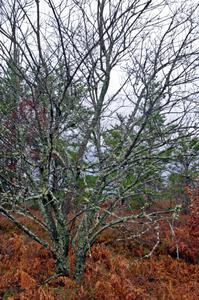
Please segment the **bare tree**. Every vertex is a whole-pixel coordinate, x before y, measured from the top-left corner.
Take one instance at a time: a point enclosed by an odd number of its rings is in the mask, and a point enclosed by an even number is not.
[[[145,218],[148,227],[165,212],[148,213],[143,209],[141,213],[121,217],[117,208],[119,201],[135,195],[138,182],[149,180],[147,173],[152,164],[147,165],[142,162],[159,162],[166,158],[168,148],[174,147],[177,140],[176,133],[185,129],[185,120],[193,108],[194,100],[198,94],[197,86],[198,46],[197,17],[198,5],[180,1],[176,4],[169,1],[136,0],[132,1],[100,0],[84,1],[33,1],[11,0],[1,5],[2,18],[0,30],[1,88],[2,103],[1,110],[2,123],[0,129],[0,141],[3,150],[1,154],[1,199],[0,212],[27,234],[52,252],[56,260],[57,274],[69,275],[68,255],[70,245],[75,249],[75,278],[80,279],[84,270],[86,255],[100,233],[106,229],[126,222],[138,223]],[[39,224],[49,235],[51,242],[44,240],[19,220],[21,214],[25,215]],[[105,142],[110,129],[119,131],[119,139],[110,146]],[[37,203],[42,219],[37,218],[30,209],[32,203]],[[155,117],[157,113],[166,119],[163,126],[159,128]],[[112,77],[118,73],[122,82],[115,87]],[[68,213],[72,204],[75,215],[71,220]],[[197,124],[189,123],[189,132],[197,129]],[[152,121],[154,125],[146,135],[146,129]],[[9,104],[14,95],[15,109]],[[125,113],[121,114],[121,110],[125,108]]]

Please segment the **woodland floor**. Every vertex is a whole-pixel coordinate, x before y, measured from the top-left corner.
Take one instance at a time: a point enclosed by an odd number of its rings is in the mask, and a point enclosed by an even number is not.
[[[120,231],[116,230],[108,230],[101,236],[88,255],[86,269],[83,282],[79,285],[71,279],[65,277],[60,277],[51,281],[47,284],[42,284],[45,280],[54,274],[54,263],[53,259],[48,251],[22,234],[8,221],[4,217],[0,217],[0,299],[6,300],[45,300],[49,299],[62,300],[66,299],[73,300],[103,300],[121,300],[158,299],[162,300],[171,299],[178,299],[195,300],[199,298],[199,218],[198,210],[195,210],[189,217],[181,216],[175,231],[176,237],[174,241],[168,224],[160,223],[161,229],[161,241],[151,258],[140,259],[147,254],[153,246],[156,237],[150,234],[135,241],[117,241],[118,238],[122,238],[124,234]],[[180,259],[176,259],[176,241],[179,248],[179,253]],[[73,254],[71,254],[71,267],[73,264]],[[34,225],[25,221],[32,228]]]

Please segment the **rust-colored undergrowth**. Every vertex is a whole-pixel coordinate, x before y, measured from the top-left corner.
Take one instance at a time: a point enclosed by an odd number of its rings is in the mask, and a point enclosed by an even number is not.
[[[53,299],[60,300],[68,299],[87,300],[102,299],[106,300],[173,299],[185,299],[191,300],[199,299],[199,199],[198,194],[189,190],[188,192],[192,201],[191,211],[191,215],[187,217],[182,216],[175,231],[176,239],[172,239],[171,233],[168,226],[161,224],[162,228],[162,241],[153,256],[147,259],[139,259],[139,257],[148,251],[147,245],[151,244],[151,236],[148,240],[148,244],[141,241],[134,242],[114,242],[118,232],[109,230],[101,236],[88,255],[86,269],[83,282],[80,286],[72,279],[64,277],[59,277],[48,282],[48,284],[42,284],[45,280],[54,274],[54,261],[50,253],[45,249],[22,234],[8,221],[4,218],[0,216],[0,299],[9,300],[42,300]],[[180,260],[176,260],[176,243],[178,246]],[[114,240],[110,238],[114,236]]]

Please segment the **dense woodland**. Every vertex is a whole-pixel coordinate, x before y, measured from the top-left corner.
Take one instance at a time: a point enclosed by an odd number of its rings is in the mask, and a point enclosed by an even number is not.
[[[56,0],[2,0],[0,7],[0,299],[21,299],[117,299],[199,299],[199,293],[199,137],[198,110],[199,78],[199,1],[147,0],[79,0],[60,1]]]

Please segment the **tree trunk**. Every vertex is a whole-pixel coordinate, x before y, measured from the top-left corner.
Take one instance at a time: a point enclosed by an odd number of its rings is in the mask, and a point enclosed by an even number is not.
[[[60,238],[53,241],[54,245],[54,255],[56,267],[56,273],[58,274],[62,274],[68,276],[69,276],[70,272],[69,259],[69,242],[67,237],[65,238],[60,237]]]
[[[183,195],[182,210],[185,215],[189,215],[190,213],[190,201],[189,197],[186,193]]]
[[[56,253],[55,256],[56,272],[57,274],[61,274],[65,276],[69,276],[70,275],[69,260],[68,256],[64,255],[61,255],[61,253]]]
[[[76,252],[75,263],[75,275],[74,273],[75,279],[78,281],[76,282],[81,282],[84,272],[85,268],[86,256],[87,251],[84,250],[86,249],[80,249],[82,248],[78,249],[77,254]]]
[[[88,232],[88,228],[87,228],[89,220],[88,216],[86,216],[82,221],[78,229],[78,231],[75,240],[75,271],[74,275],[75,279],[79,282],[81,282],[83,275],[85,269],[86,257],[89,247]]]

